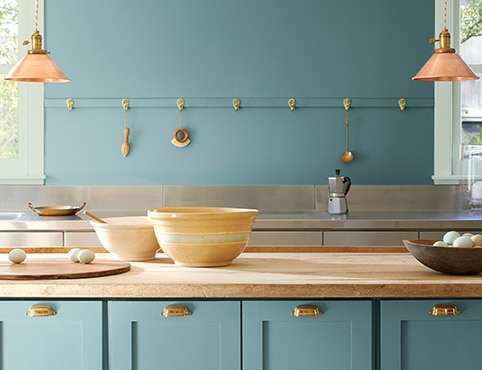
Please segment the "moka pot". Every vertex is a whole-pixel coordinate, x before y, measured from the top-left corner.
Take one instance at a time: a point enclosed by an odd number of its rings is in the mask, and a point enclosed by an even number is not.
[[[349,177],[340,175],[340,169],[335,170],[336,175],[328,177],[328,190],[329,194],[328,205],[328,214],[343,214],[348,212],[348,208],[346,196],[349,191],[351,184],[351,180]]]

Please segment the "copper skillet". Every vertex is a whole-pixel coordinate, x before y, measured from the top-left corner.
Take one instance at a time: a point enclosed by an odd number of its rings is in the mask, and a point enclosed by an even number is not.
[[[50,206],[34,207],[32,203],[28,203],[29,208],[41,216],[63,216],[74,215],[85,207],[86,203],[87,202],[83,202],[81,206]]]

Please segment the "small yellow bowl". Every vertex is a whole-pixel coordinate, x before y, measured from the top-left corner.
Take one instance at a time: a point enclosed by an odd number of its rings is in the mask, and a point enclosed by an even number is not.
[[[177,265],[195,267],[216,267],[230,265],[245,249],[250,237],[255,219],[258,214],[258,210],[252,209],[212,207],[168,207],[148,210],[149,219],[153,225],[158,242],[162,249]]]
[[[132,217],[123,217],[103,218],[107,223],[101,223],[94,221],[90,222],[94,229],[103,247],[108,250],[114,259],[126,261],[145,261],[154,259],[157,252],[160,248],[155,235],[153,227],[147,216],[134,216]]]

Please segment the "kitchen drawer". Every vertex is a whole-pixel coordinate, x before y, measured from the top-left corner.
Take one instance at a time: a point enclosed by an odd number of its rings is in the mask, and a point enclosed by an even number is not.
[[[34,232],[0,232],[0,247],[54,247],[63,246],[63,233],[59,231],[60,232],[44,232],[36,231]]]
[[[87,247],[102,246],[102,245],[95,232],[64,232],[64,245],[69,247],[76,246],[83,246]]]
[[[418,232],[414,231],[395,231],[381,232],[345,231],[328,231],[323,233],[323,245],[330,246],[402,246],[404,245],[402,240],[407,239],[418,239]]]
[[[253,231],[249,243],[250,246],[318,246],[322,245],[322,232],[308,231],[305,232],[301,231],[297,232],[271,231]]]

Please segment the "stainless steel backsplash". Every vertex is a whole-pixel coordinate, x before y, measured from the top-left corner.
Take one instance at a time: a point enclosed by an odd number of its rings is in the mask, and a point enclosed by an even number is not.
[[[327,186],[316,185],[312,186],[61,186],[0,186],[0,211],[30,211],[28,207],[29,201],[35,206],[79,205],[83,202],[87,202],[86,209],[104,211],[140,211],[163,206],[220,206],[256,208],[263,212],[270,211],[326,211],[328,194]],[[458,186],[391,186],[353,185],[347,197],[350,211],[383,211],[387,210],[405,211],[447,211],[462,210],[468,208]]]

